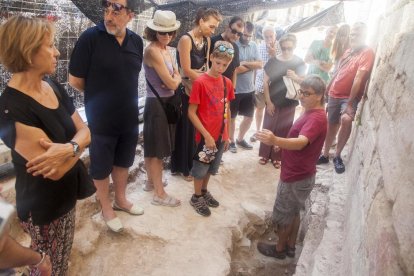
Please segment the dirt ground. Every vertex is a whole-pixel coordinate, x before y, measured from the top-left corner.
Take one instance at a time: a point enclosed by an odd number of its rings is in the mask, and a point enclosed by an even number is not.
[[[269,163],[261,166],[258,162],[258,154],[259,142],[255,142],[253,150],[244,150],[239,148],[236,154],[228,152],[223,155],[224,164],[220,168],[219,174],[210,179],[209,190],[220,202],[220,207],[212,209],[212,215],[207,218],[198,215],[188,203],[193,191],[193,184],[184,180],[181,176],[172,176],[168,170],[164,171],[168,184],[165,191],[182,200],[181,206],[175,208],[155,206],[151,204],[152,192],[146,192],[142,190],[145,174],[142,170],[142,155],[138,156],[134,165],[136,179],[127,186],[128,198],[144,207],[146,213],[141,216],[131,216],[123,212],[117,212],[126,229],[118,234],[110,232],[104,224],[98,204],[94,197],[78,202],[77,207],[76,233],[69,266],[69,275],[188,275],[212,276],[227,275],[290,275],[294,273],[296,260],[288,259],[280,264],[275,259],[262,256],[257,252],[256,245],[258,240],[276,241],[277,237],[265,221],[272,209],[280,172]],[[15,233],[20,241],[29,242],[27,237],[16,229]],[[246,140],[255,132],[249,131]],[[302,248],[298,244],[298,252]]]

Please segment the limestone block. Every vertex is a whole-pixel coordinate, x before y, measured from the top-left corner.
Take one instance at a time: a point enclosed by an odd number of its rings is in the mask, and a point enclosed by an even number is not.
[[[253,204],[248,202],[244,202],[240,204],[243,209],[245,214],[248,218],[251,224],[256,225],[264,225],[265,223],[265,211],[261,208],[256,205]]]
[[[408,275],[414,275],[414,237],[413,233],[414,225],[414,184],[411,179],[411,182],[401,183],[398,194],[398,196],[392,210],[393,224],[398,240],[398,244],[399,246],[401,259],[402,259]]]
[[[383,190],[378,192],[371,205],[370,211],[367,215],[366,226],[364,233],[364,238],[366,241],[366,248],[367,256],[369,261],[368,265],[369,271],[369,275],[405,275],[401,268],[400,259],[399,261],[398,242],[393,227],[391,217],[391,210],[392,206],[387,199]]]
[[[406,5],[404,6],[402,19],[401,20],[401,24],[400,31],[405,32],[413,31],[414,29],[414,16],[413,18],[414,10],[414,2],[412,1],[411,1]]]

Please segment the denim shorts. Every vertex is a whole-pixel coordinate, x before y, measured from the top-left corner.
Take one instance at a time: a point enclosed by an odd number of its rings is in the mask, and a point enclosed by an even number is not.
[[[347,106],[348,102],[348,99],[335,98],[329,97],[328,102],[327,108],[328,112],[328,122],[331,124],[340,124],[340,119]],[[353,106],[352,105],[354,112],[356,112],[358,104],[358,101],[354,101]]]
[[[224,142],[221,142],[221,143],[218,148],[218,152],[216,153],[215,158],[211,163],[204,163],[197,160],[193,160],[193,165],[190,173],[194,178],[198,179],[202,179],[208,174],[213,175],[217,174],[220,164],[224,150]]]
[[[272,221],[274,225],[281,225],[285,226],[290,224],[295,216],[300,214],[300,210],[304,209],[306,200],[309,196],[314,186],[315,182],[315,174],[305,179],[293,182],[285,182],[281,180],[279,182],[276,199],[273,210]]]

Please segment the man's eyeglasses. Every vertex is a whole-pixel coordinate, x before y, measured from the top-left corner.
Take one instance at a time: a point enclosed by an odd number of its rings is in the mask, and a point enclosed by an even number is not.
[[[281,46],[281,50],[284,52],[287,51],[292,52],[294,48],[292,47],[285,47]]]
[[[168,34],[170,36],[172,36],[176,34],[176,31],[164,32],[157,31],[158,34],[162,36],[164,36]]]
[[[220,45],[216,47],[213,51],[214,52],[216,51],[221,52],[225,52],[231,56],[234,56],[234,49],[230,48],[227,48],[227,47],[223,45]]]
[[[108,9],[110,7],[112,7],[113,11],[116,12],[120,12],[124,9],[128,10],[128,7],[125,6],[121,4],[108,1],[109,0],[102,0],[102,2],[101,3],[103,8]]]
[[[240,38],[243,34],[243,33],[231,28],[230,29],[232,34],[237,34]]]
[[[305,96],[303,97],[308,97],[315,94],[315,93],[310,92],[310,91],[299,89],[298,88],[298,92],[299,94]]]

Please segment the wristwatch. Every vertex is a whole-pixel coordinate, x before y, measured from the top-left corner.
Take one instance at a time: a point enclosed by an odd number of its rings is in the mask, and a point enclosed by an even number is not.
[[[80,152],[80,147],[77,143],[73,141],[69,141],[69,142],[73,147],[73,157],[77,156]]]

